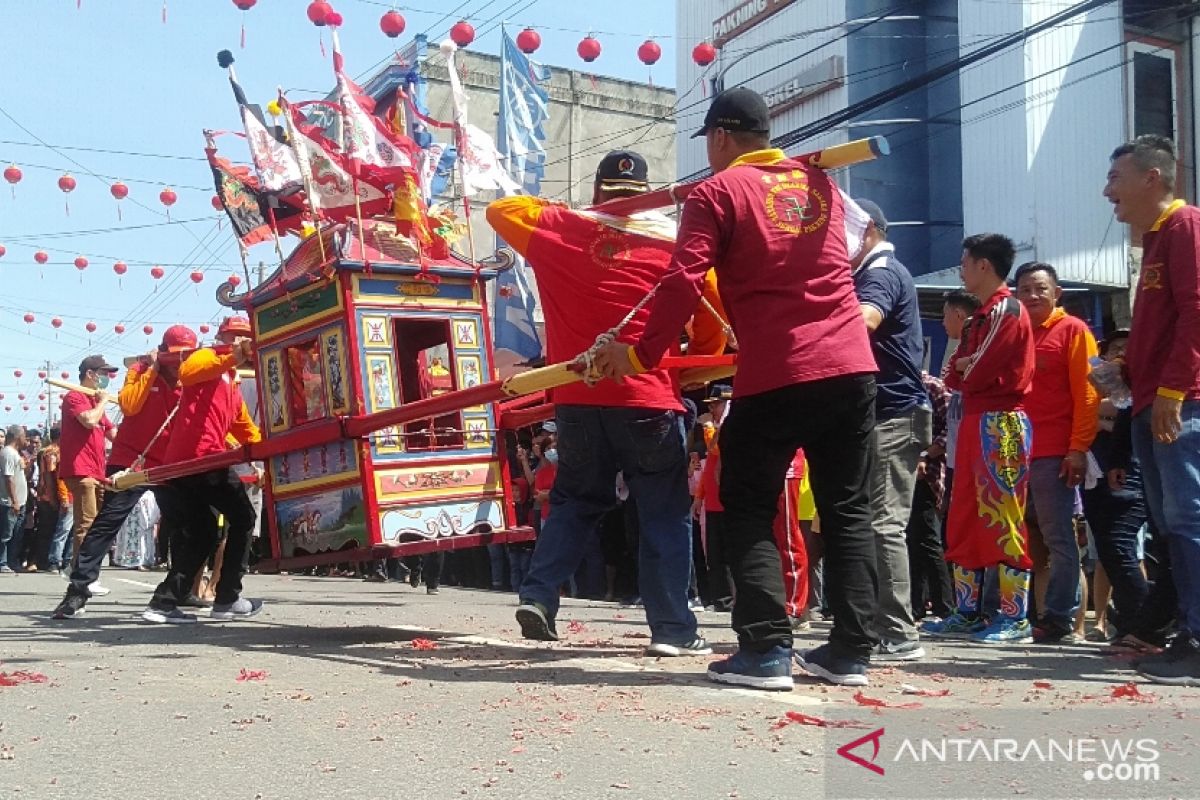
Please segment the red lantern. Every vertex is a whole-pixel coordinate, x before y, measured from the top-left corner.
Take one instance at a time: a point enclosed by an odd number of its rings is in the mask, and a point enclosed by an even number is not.
[[[94,333],[97,329],[96,323],[89,321],[85,326],[85,328],[89,334]]]
[[[7,253],[6,249],[4,245],[0,244],[0,257],[2,257]]]
[[[314,0],[307,8],[307,15],[309,20],[315,25],[319,27],[325,26],[329,15],[335,13],[331,5],[323,0]]]
[[[39,407],[39,411],[41,412],[45,412],[47,410],[46,409],[45,405],[40,405]]]
[[[602,49],[598,40],[593,35],[589,35],[581,40],[577,48],[578,55],[585,61],[589,63],[593,62],[600,56]]]
[[[532,28],[526,28],[517,36],[516,41],[518,48],[524,53],[528,55],[534,53],[541,45],[541,38],[537,31]]]
[[[154,266],[150,271],[151,276],[156,281],[154,291],[157,292],[157,281],[161,280],[166,272],[159,266]]]
[[[144,325],[143,330],[144,334],[148,336],[152,335],[154,331],[153,327],[150,325]]]
[[[339,27],[343,24],[344,20],[342,16],[339,12],[333,11],[326,16],[326,24],[331,27]]]
[[[57,329],[61,328],[63,324],[63,319],[56,317],[51,319],[51,324],[53,328]]]
[[[162,189],[159,195],[160,202],[167,208],[167,215],[168,223],[170,220],[170,209],[177,201],[178,197],[175,191],[169,187]]]
[[[717,49],[710,43],[706,41],[700,43],[693,49],[692,54],[693,61],[700,67],[705,67],[714,62],[717,57]]]
[[[22,377],[23,376],[23,372],[19,369],[15,370],[14,371],[14,377],[18,378],[18,379]]]
[[[198,271],[194,271],[190,273],[190,279],[193,283],[198,284],[202,282],[204,278],[203,272]]]
[[[128,267],[124,262],[119,261],[113,264],[113,270],[118,276],[122,276],[127,273]]]
[[[243,11],[248,11],[256,4],[257,0],[233,0],[233,4],[239,9]]]
[[[10,406],[5,406],[5,410],[6,412],[10,412],[12,411],[12,407]]]
[[[110,192],[114,199],[118,201],[118,219],[121,220],[122,216],[120,201],[125,199],[129,193],[129,187],[121,181],[117,181],[110,186]]]
[[[34,255],[34,260],[39,264],[43,265],[47,263],[49,258],[48,254],[43,251],[37,251]]]
[[[208,324],[202,324],[198,327],[201,334],[208,334],[212,328]]]
[[[231,274],[227,282],[234,288],[239,286],[242,280],[235,274]]]
[[[18,395],[18,400],[22,400],[22,401],[26,399],[26,395],[22,393]]]
[[[43,380],[47,378],[47,372],[43,370],[39,370],[38,375],[39,379],[43,379]],[[41,399],[45,399],[44,394],[38,398]]]
[[[70,373],[64,370],[61,374],[61,379],[66,380],[70,378]]]
[[[28,412],[30,409],[31,408],[27,405],[23,405],[22,408],[22,409],[24,412]]]
[[[35,321],[35,316],[31,313],[26,313],[23,317],[24,322],[27,324],[33,324]]]
[[[123,324],[116,324],[114,327],[114,332],[118,335],[123,335],[126,329]]]
[[[15,200],[15,185],[22,180],[23,174],[21,170],[14,164],[10,164],[4,171],[4,178],[12,187],[12,195]]]
[[[88,259],[82,256],[78,256],[74,261],[74,265],[80,272],[80,283],[82,283],[82,273],[89,265]]]
[[[661,47],[652,39],[647,39],[638,49],[637,53],[640,60],[648,66],[652,66],[661,58],[662,52]]]
[[[213,208],[217,211],[222,211],[224,207],[220,197],[217,195],[213,195],[210,201]]]
[[[67,195],[75,189],[77,185],[76,181],[69,173],[65,173],[57,181],[58,186],[63,193]],[[69,200],[65,200],[65,207],[67,215],[69,216]]]
[[[46,395],[43,393],[38,395],[38,400],[43,400],[43,402],[46,398]],[[39,373],[40,376],[44,378],[46,374],[42,373]]]
[[[474,41],[476,34],[474,27],[465,20],[461,20],[450,29],[450,37],[453,42],[461,48],[467,47]]]
[[[383,33],[390,38],[396,38],[402,34],[406,26],[405,18],[397,11],[393,10],[384,14],[380,20],[380,27]]]

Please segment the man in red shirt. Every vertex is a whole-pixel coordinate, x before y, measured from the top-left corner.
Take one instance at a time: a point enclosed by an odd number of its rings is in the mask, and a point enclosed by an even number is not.
[[[1164,655],[1140,660],[1139,671],[1154,682],[1200,686],[1200,210],[1175,197],[1177,158],[1173,141],[1159,136],[1142,136],[1114,150],[1104,194],[1114,205],[1117,219],[1142,234],[1143,256],[1126,359],[1133,398],[1132,447],[1142,469],[1145,495],[1151,517],[1166,537],[1178,596],[1178,634]]]
[[[557,429],[557,475],[549,496],[550,513],[541,529],[528,572],[519,590],[517,618],[526,639],[557,640],[554,621],[559,605],[559,587],[575,573],[603,516],[615,505],[616,475],[622,472],[636,504],[641,533],[639,544],[639,587],[651,633],[650,655],[667,656],[711,654],[710,646],[699,634],[687,597],[691,568],[691,533],[683,407],[676,374],[655,369],[622,385],[568,386],[553,390]],[[527,258],[539,285],[545,315],[548,359],[553,362],[573,359],[591,348],[597,336],[619,324],[656,285],[668,266],[675,227],[662,215],[615,216],[596,210],[578,211],[534,197],[509,197],[490,204],[487,219],[506,243]],[[594,183],[594,202],[645,192],[649,187],[646,160],[632,151],[614,151],[600,161]],[[626,324],[625,331],[641,332],[650,313],[644,307]]]
[[[944,620],[923,624],[922,631],[934,636],[971,639],[983,643],[1031,643],[1033,631],[1027,619],[1031,567],[1025,523],[1031,428],[1023,406],[1034,372],[1035,357],[1029,316],[1004,283],[1016,258],[1013,242],[1000,234],[978,234],[965,239],[960,273],[966,290],[985,301],[968,320],[946,380],[947,387],[961,392],[963,413],[956,447],[955,476],[947,520],[947,560],[953,564],[957,610]],[[986,628],[981,619],[980,598],[985,568],[998,567],[1001,611]]]
[[[244,483],[234,469],[226,467],[168,481],[178,494],[180,513],[187,522],[186,533],[173,543],[172,569],[156,590],[142,619],[156,623],[194,623],[196,616],[179,611],[178,604],[188,597],[195,574],[213,552],[219,538],[214,508],[225,517],[228,529],[222,568],[210,617],[223,620],[249,618],[261,612],[263,601],[241,597],[242,579],[246,568],[256,515]],[[194,351],[179,367],[180,398],[178,416],[188,424],[174,426],[163,456],[164,463],[187,461],[227,451],[227,437],[242,445],[261,441],[261,433],[249,414],[238,385],[236,368],[250,360],[253,353],[251,339],[230,335],[229,351],[220,354],[210,347]],[[240,317],[223,322],[218,336],[228,334],[233,327],[249,333],[248,321]]]
[[[1033,633],[1036,642],[1075,642],[1080,639],[1074,630],[1075,616],[1081,601],[1080,558],[1074,523],[1076,488],[1082,484],[1087,470],[1087,453],[1097,433],[1099,396],[1089,381],[1090,359],[1099,354],[1096,342],[1086,323],[1057,305],[1062,293],[1054,267],[1041,262],[1029,262],[1018,267],[1015,274],[1016,294],[1031,319],[1037,366],[1025,406],[1034,434],[1030,458],[1029,496],[1031,507],[1027,520],[1034,561],[1034,579],[1040,619]]]
[[[82,387],[95,390],[93,396],[74,390],[67,392],[62,399],[62,419],[60,474],[73,498],[73,535],[75,557],[72,564],[77,560],[80,546],[98,511],[99,500],[106,473],[105,440],[115,439],[115,427],[104,412],[109,396],[106,389],[119,368],[109,365],[101,354],[84,358],[79,367],[79,382]],[[106,594],[108,590],[98,585],[92,589],[93,594]]]
[[[740,642],[736,655],[709,665],[710,680],[764,689],[791,690],[792,632],[785,605],[781,560],[773,535],[773,524],[788,468],[798,448],[803,447],[815,478],[813,489],[825,539],[828,596],[835,620],[829,643],[800,656],[801,668],[835,684],[866,685],[869,657],[878,640],[872,625],[877,606],[877,578],[868,481],[872,465],[876,366],[852,281],[845,215],[852,206],[825,172],[770,147],[769,112],[761,96],[747,88],[734,88],[715,97],[701,130],[714,175],[695,189],[685,203],[671,269],[662,280],[645,331],[629,333],[600,354],[599,363],[607,376],[621,378],[651,369],[668,350],[695,309],[705,274],[713,267],[740,348],[731,409],[720,433],[722,469],[720,495],[725,511],[725,550],[736,590],[732,622]]]
[[[137,470],[162,464],[172,423],[179,403],[178,373],[180,353],[192,351],[197,347],[197,336],[185,326],[173,326],[165,331],[159,348],[150,352],[127,370],[123,387],[118,394],[118,401],[124,417],[113,442],[106,473],[109,477],[129,469]],[[82,615],[86,604],[94,592],[88,589],[98,578],[104,556],[108,553],[124,522],[146,491],[153,491],[160,511],[164,517],[175,516],[175,499],[169,487],[145,485],[124,491],[106,491],[102,506],[82,541],[66,594],[52,615],[56,619],[67,619]]]

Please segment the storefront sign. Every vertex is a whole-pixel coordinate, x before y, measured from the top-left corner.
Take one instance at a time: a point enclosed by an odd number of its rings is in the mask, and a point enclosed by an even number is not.
[[[791,79],[772,88],[763,94],[771,115],[776,116],[806,101],[843,85],[845,77],[844,59],[840,56],[832,56],[798,74]]]
[[[795,0],[746,0],[713,22],[713,44],[718,48],[795,2]]]

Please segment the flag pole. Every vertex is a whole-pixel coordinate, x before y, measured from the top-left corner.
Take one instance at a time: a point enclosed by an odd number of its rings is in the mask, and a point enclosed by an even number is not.
[[[481,268],[476,257],[474,241],[470,199],[467,193],[465,174],[465,159],[468,152],[465,128],[467,113],[462,95],[466,91],[452,92],[452,98],[454,110],[454,126],[456,145],[458,149],[457,169],[462,197],[468,241],[468,256],[477,273]],[[451,41],[446,53],[449,70],[454,71],[457,67],[455,57],[458,47]],[[446,42],[441,47],[446,48]]]
[[[331,27],[332,46],[334,55],[332,60],[335,74],[335,83],[338,87],[338,107],[341,113],[341,124],[337,127],[338,135],[337,144],[343,155],[346,155],[346,128],[349,123],[345,102],[346,100],[341,81],[342,61],[337,27]],[[359,245],[365,274],[370,275],[372,270],[366,251],[366,232],[362,214],[357,169],[348,158],[347,163],[351,177],[357,222],[359,226]]]
[[[320,226],[319,209],[313,187],[308,163],[296,147],[296,134],[293,123],[291,107],[284,94],[282,87],[277,87],[278,101],[282,109],[289,140],[289,145],[296,154],[298,163],[305,189],[314,218],[314,223],[323,265],[327,261],[327,257]]]

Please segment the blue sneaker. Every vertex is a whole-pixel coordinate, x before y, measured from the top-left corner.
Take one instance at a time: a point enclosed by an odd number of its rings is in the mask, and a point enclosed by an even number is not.
[[[540,641],[558,641],[559,639],[555,628],[554,619],[548,615],[546,608],[539,603],[523,600],[517,608],[515,613],[516,619],[520,626],[523,638]]]
[[[796,660],[801,669],[834,685],[853,686],[867,686],[869,682],[867,673],[868,659],[860,660],[839,655],[827,644],[795,655]]]
[[[725,659],[711,663],[707,672],[708,679],[720,683],[751,687],[757,689],[781,691],[790,691],[793,687],[792,669],[791,665],[792,653],[789,647],[776,646],[764,653],[758,653],[741,647],[735,654]]]
[[[970,637],[972,641],[985,644],[1028,644],[1034,642],[1033,629],[1027,619],[1015,619],[999,615],[990,625],[974,634]]]
[[[919,629],[921,633],[940,638],[955,639],[968,639],[985,628],[985,624],[981,619],[968,617],[957,611],[940,621],[928,621],[922,624]]]

